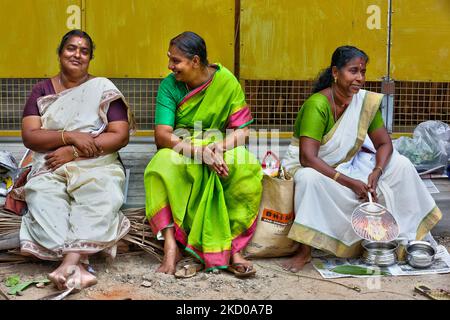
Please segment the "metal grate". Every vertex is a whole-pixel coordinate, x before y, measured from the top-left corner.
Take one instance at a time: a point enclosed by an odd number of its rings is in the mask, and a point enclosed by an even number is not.
[[[298,110],[311,93],[314,81],[288,80],[243,80],[248,105],[250,105],[255,122],[252,128],[257,129],[277,129],[283,132],[292,132]],[[439,120],[450,124],[450,82],[395,82],[393,132],[411,132],[421,122],[428,120]],[[161,79],[116,79],[111,79],[122,92],[130,104],[136,118],[139,130],[150,130],[154,128],[154,119],[156,96]],[[32,85],[43,79],[25,79],[9,78],[0,80],[0,130],[20,130],[23,107],[31,91]],[[366,82],[365,89],[381,93],[381,82]]]
[[[129,103],[135,115],[138,125],[138,129],[143,130],[153,129],[154,119],[154,109],[157,92],[161,79],[110,79],[119,89],[122,92]],[[31,79],[25,79],[10,78],[6,79],[0,79],[0,130],[20,130],[21,126],[21,121],[23,109],[27,99],[31,92],[33,85],[42,80],[37,78]]]
[[[11,79],[0,79],[0,130],[20,130],[21,126],[21,121],[23,108],[34,84],[42,79]]]
[[[129,103],[134,113],[136,120],[138,130],[150,130],[154,128],[156,99],[157,93],[161,79],[124,79],[112,78],[111,81],[115,84],[125,97]]]
[[[450,124],[450,83],[446,82],[395,82],[394,110],[393,127],[393,132],[412,132],[419,123],[429,120],[439,120]]]
[[[245,80],[244,83],[246,95],[247,103],[251,106],[252,114],[255,119],[255,123],[251,126],[256,129],[278,129],[282,132],[292,132],[298,110],[304,102],[311,94],[314,81],[284,80]],[[381,82],[366,82],[365,89],[377,92],[381,92]]]

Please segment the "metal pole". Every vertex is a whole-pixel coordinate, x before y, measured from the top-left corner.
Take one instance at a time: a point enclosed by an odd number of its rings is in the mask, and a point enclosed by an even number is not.
[[[390,71],[391,67],[391,51],[392,41],[391,37],[392,23],[392,0],[388,0],[388,6],[387,29],[387,50],[386,63],[387,61],[386,70],[386,75],[383,79],[382,84],[382,91],[385,95],[382,102],[382,113],[388,132],[392,134],[393,128],[393,117],[394,101],[395,85],[394,81],[391,77]]]
[[[391,41],[392,17],[392,0],[388,0],[388,10],[387,29],[387,76],[386,80],[388,81],[391,80],[390,76],[390,72],[391,52],[391,45],[392,45]]]

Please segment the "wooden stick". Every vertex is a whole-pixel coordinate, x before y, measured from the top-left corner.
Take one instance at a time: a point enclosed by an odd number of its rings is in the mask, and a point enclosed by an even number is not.
[[[6,299],[7,300],[11,300],[7,294],[3,289],[0,284],[0,291],[1,295],[3,295]]]
[[[11,239],[1,240],[0,241],[0,250],[8,250],[17,248],[20,246],[20,242],[19,238],[9,238]]]

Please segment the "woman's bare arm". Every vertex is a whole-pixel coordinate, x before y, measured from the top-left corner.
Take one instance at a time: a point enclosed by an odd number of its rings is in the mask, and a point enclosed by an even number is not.
[[[115,121],[109,123],[105,131],[95,138],[95,143],[99,148],[102,155],[108,154],[119,150],[128,144],[129,138],[129,126],[127,121]],[[92,158],[85,155],[77,148],[73,145],[64,146],[64,145],[59,147],[55,150],[48,153],[45,158],[47,167],[51,170],[55,170],[61,166],[73,160],[82,160]]]
[[[390,159],[393,151],[393,147],[392,142],[388,133],[384,126],[381,128],[377,129],[370,133],[369,136],[373,143],[376,150],[376,164],[368,178],[368,185],[371,193],[376,196],[375,192],[378,182],[378,181]]]
[[[129,125],[127,121],[114,121],[109,123],[105,131],[94,139],[96,144],[100,149],[102,154],[107,154],[115,152],[119,150],[127,145],[129,141]]]
[[[92,157],[100,154],[100,150],[96,144],[93,137],[88,133],[73,131],[64,131],[64,132],[53,130],[42,129],[42,124],[40,116],[28,116],[23,118],[22,123],[22,137],[24,145],[29,149],[34,151],[43,153],[55,150],[61,146],[70,145],[74,145],[84,155],[88,157]]]

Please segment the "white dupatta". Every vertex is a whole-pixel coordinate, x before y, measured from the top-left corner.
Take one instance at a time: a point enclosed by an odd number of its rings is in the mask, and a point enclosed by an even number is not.
[[[42,122],[42,129],[51,130],[79,131],[90,133],[94,138],[104,131],[108,123],[107,114],[109,108],[110,102],[121,98],[126,104],[126,101],[122,94],[110,80],[102,77],[95,77],[78,86],[56,94],[40,97],[37,102]],[[33,152],[33,159],[32,170],[28,178],[50,171],[45,167],[45,153]]]

